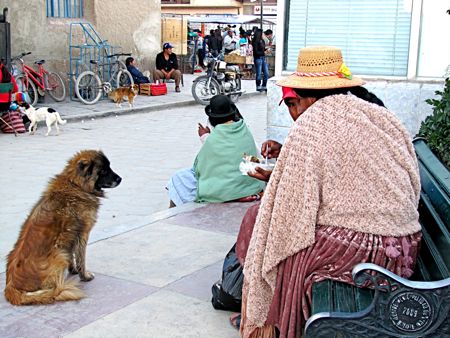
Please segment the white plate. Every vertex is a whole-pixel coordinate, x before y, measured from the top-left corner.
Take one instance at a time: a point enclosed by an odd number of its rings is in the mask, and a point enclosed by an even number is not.
[[[268,164],[262,163],[258,163],[246,161],[240,162],[239,169],[243,175],[248,175],[248,173],[255,173],[255,168],[258,167],[263,168],[261,169],[272,171],[275,165],[274,163],[266,163]]]

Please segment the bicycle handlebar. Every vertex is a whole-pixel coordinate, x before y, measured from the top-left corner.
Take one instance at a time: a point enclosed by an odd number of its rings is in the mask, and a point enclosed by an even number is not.
[[[129,53],[115,53],[117,54],[108,55],[107,57],[109,58],[123,56],[130,56],[133,54]]]
[[[27,55],[29,55],[33,53],[31,52],[22,52],[21,54],[17,56],[12,58],[11,60],[18,60]]]

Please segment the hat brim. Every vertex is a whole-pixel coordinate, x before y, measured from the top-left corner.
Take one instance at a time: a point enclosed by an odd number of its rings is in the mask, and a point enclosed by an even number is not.
[[[293,74],[278,81],[276,84],[280,86],[301,89],[328,89],[343,88],[360,86],[366,83],[360,78],[354,76],[350,79],[334,76],[312,77],[303,77]]]

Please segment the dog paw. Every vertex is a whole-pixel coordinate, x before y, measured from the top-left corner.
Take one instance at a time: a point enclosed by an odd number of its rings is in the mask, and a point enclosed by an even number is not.
[[[87,271],[87,272],[84,273],[84,275],[80,275],[80,280],[86,282],[93,280],[95,277],[96,276],[92,273]]]

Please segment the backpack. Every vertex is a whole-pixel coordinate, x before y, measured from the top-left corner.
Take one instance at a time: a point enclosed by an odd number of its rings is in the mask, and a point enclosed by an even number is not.
[[[226,256],[224,260],[222,271],[222,278],[212,286],[212,304],[215,309],[220,310],[224,310],[237,312],[241,311],[243,281],[244,279],[243,268],[239,262],[235,251],[236,243],[233,246]]]

